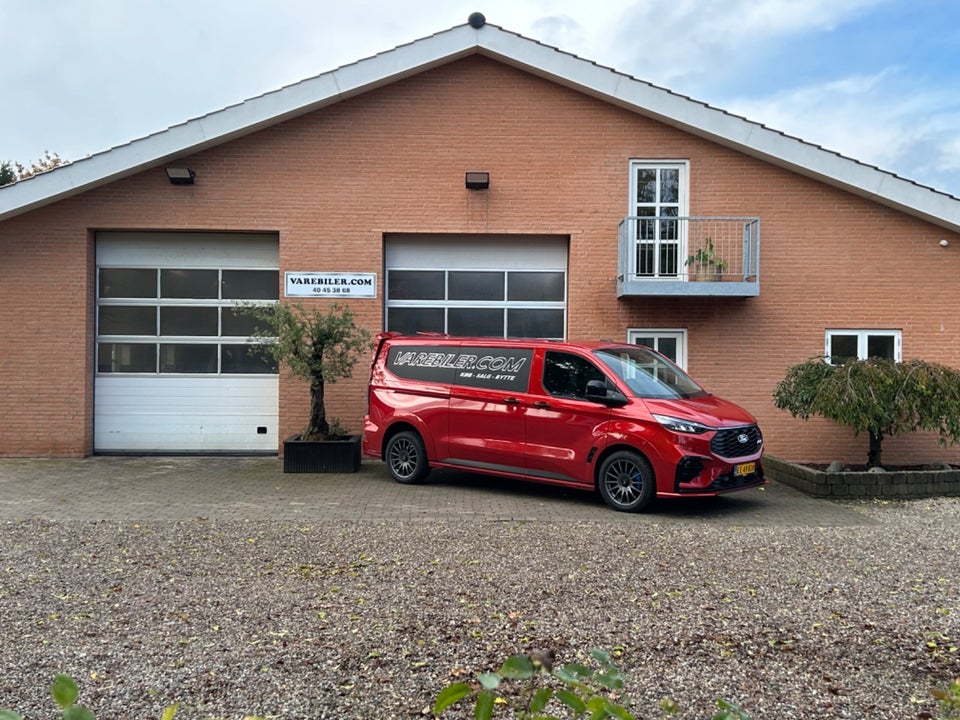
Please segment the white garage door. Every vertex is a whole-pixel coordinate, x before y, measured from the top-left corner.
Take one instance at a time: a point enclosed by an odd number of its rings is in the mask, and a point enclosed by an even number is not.
[[[494,236],[396,235],[387,237],[385,245],[386,283],[386,329],[405,333],[436,332],[462,336],[564,338],[566,325],[567,267],[568,241],[566,237],[548,236]]]
[[[237,453],[276,453],[278,445],[278,377],[273,364],[251,353],[246,342],[252,331],[251,320],[233,310],[236,301],[277,301],[279,287],[278,236],[201,233],[104,233],[97,234],[97,316],[94,449],[98,452]]]

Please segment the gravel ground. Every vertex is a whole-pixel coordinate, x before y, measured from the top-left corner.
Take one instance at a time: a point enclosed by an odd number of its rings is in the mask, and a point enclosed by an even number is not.
[[[248,714],[288,718],[425,718],[442,686],[497,667],[510,653],[552,648],[559,663],[588,659],[592,647],[614,651],[637,717],[657,719],[660,699],[670,696],[680,705],[679,718],[709,718],[717,696],[739,703],[754,718],[937,718],[928,689],[960,675],[960,498],[856,505],[879,524],[840,528],[736,528],[695,524],[430,522],[340,523],[321,526],[259,522],[142,523],[13,521],[0,524],[0,707],[13,707],[30,719],[57,716],[48,689],[54,673],[64,671],[80,681],[80,699],[102,719],[159,717],[166,705],[180,702],[179,718],[241,718]],[[469,718],[467,711],[452,710],[442,717]]]

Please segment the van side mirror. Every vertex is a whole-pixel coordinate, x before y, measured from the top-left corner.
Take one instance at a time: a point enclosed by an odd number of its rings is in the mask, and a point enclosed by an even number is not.
[[[586,399],[606,405],[610,407],[620,407],[625,405],[629,402],[625,395],[618,390],[608,387],[605,381],[599,380],[591,380],[587,382],[585,394]]]

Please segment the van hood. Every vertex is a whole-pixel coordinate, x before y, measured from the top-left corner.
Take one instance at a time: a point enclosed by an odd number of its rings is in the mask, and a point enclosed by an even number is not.
[[[736,404],[713,395],[679,400],[644,398],[643,401],[650,412],[694,421],[713,427],[720,428],[756,424],[756,418],[750,413]]]

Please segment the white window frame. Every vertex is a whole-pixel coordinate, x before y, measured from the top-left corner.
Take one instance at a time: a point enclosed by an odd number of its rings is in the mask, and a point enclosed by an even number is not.
[[[677,159],[631,159],[629,163],[628,202],[628,216],[637,216],[638,212],[636,172],[641,169],[675,169],[679,171],[678,180],[678,199],[677,206],[678,221],[677,256],[677,274],[657,274],[653,278],[675,279],[686,279],[683,262],[688,253],[687,223],[686,219],[689,215],[689,161]],[[631,256],[628,267],[636,269],[640,241],[635,237],[631,245]],[[655,243],[657,253],[661,243],[659,239]],[[659,209],[661,203],[659,199],[654,204]]]
[[[848,329],[826,329],[825,334],[824,355],[831,364],[831,339],[837,335],[857,336],[857,359],[862,360],[867,359],[868,341],[870,337],[892,337],[894,341],[894,362],[902,362],[902,330],[892,329]]]
[[[668,338],[676,340],[677,346],[677,357],[676,364],[686,371],[687,365],[687,330],[678,328],[671,329],[659,328],[629,328],[627,331],[627,342],[630,344],[637,344],[640,337],[653,337],[657,346],[652,349],[659,351],[659,340],[662,338]]]

